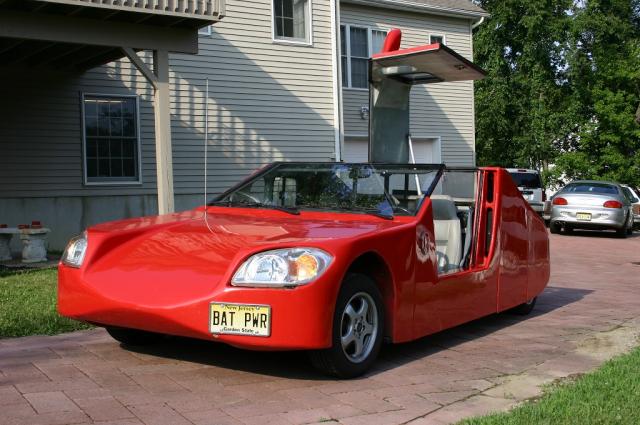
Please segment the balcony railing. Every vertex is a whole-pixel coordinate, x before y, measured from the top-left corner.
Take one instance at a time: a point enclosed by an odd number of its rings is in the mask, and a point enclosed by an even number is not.
[[[126,12],[131,12],[179,16],[198,19],[211,20],[217,20],[223,17],[225,13],[225,0],[37,0],[42,2],[82,6],[93,7]]]

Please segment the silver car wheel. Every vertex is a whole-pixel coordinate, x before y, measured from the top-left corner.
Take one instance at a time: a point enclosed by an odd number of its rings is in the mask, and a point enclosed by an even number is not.
[[[364,292],[359,292],[352,296],[343,311],[341,321],[341,343],[343,352],[350,361],[354,363],[360,363],[367,359],[373,348],[376,341],[379,322],[378,315],[378,310],[374,300],[370,295]]]

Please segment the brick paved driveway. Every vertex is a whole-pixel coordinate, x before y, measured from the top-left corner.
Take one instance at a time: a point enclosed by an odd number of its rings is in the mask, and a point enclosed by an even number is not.
[[[540,299],[535,314],[525,318],[508,315],[490,317],[409,344],[385,347],[375,370],[363,379],[342,382],[324,378],[311,371],[304,355],[297,353],[253,353],[197,341],[175,341],[144,351],[125,350],[107,336],[102,329],[51,337],[33,337],[0,341],[0,424],[204,424],[291,424],[321,422],[355,424],[447,423],[467,416],[505,408],[538,393],[538,384],[588,370],[634,343],[640,326],[640,265],[631,264],[640,260],[640,236],[625,240],[578,233],[572,236],[552,236],[553,272],[550,286]]]

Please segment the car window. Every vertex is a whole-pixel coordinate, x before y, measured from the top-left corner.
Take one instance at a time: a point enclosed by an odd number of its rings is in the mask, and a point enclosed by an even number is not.
[[[623,187],[623,190],[628,199],[632,202],[630,203],[636,203],[640,202],[640,201],[633,193],[628,187]]]
[[[568,193],[582,193],[605,194],[618,195],[619,193],[618,189],[614,186],[609,184],[599,183],[571,183],[566,186],[561,192]]]
[[[541,188],[542,186],[541,182],[540,175],[536,173],[516,172],[511,172],[511,176],[516,186],[531,189]]]

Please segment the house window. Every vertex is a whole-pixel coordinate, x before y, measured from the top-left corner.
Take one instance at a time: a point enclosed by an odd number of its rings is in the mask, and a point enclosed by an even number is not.
[[[285,41],[309,44],[311,43],[311,27],[310,0],[273,0],[274,34],[274,39],[278,41]]]
[[[444,35],[440,34],[431,34],[429,37],[429,44],[434,44],[438,43],[439,44],[446,45],[446,39]]]
[[[348,25],[341,25],[341,48],[342,70],[342,81],[343,87],[350,88],[364,89],[368,88],[369,81],[369,67],[368,63],[369,59],[372,55],[381,51],[384,43],[387,32],[364,27]]]
[[[85,170],[87,183],[103,183],[140,182],[139,161],[139,142],[137,97],[99,96],[85,95],[83,99],[85,154]]]

